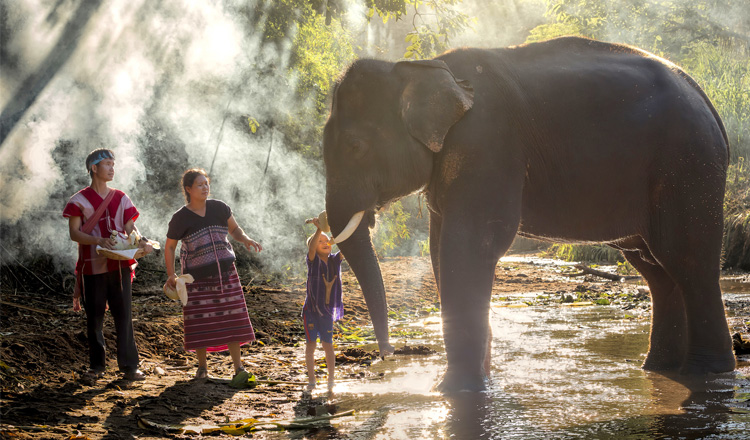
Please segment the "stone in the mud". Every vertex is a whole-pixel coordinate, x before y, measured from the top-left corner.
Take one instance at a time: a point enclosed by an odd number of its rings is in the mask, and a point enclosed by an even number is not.
[[[736,355],[750,354],[750,340],[744,340],[742,335],[738,332],[732,335],[733,343],[733,348]]]
[[[336,404],[322,404],[312,407],[308,408],[307,413],[308,415],[317,417],[335,414],[337,410]]]
[[[399,355],[430,355],[436,353],[436,351],[424,345],[412,346],[404,345],[404,346],[396,349],[394,354]]]
[[[371,362],[373,359],[377,358],[377,354],[373,351],[369,352],[364,350],[360,348],[348,348],[339,353],[336,357],[337,363],[354,363],[365,364]]]

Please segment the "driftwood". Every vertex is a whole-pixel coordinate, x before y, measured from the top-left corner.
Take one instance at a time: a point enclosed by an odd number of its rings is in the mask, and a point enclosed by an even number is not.
[[[571,274],[568,276],[574,277],[583,275],[588,274],[596,276],[610,280],[620,282],[627,280],[636,279],[640,279],[642,276],[623,276],[602,271],[597,270],[589,267],[583,264],[573,266],[583,272],[575,274]]]

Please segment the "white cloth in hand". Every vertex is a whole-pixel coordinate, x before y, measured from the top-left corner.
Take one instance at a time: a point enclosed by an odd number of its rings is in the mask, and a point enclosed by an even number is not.
[[[183,308],[187,303],[188,299],[187,290],[186,284],[194,282],[194,277],[189,274],[184,274],[177,277],[176,282],[176,288],[173,288],[166,283],[164,285],[163,289],[165,293],[170,299],[177,300],[181,300]]]

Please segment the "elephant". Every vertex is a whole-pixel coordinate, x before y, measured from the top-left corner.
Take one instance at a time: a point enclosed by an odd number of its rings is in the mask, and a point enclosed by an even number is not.
[[[444,393],[485,390],[488,377],[482,362],[488,354],[490,300],[495,268],[517,234],[549,241],[572,243],[604,243],[619,250],[647,281],[652,299],[650,342],[643,369],[692,375],[732,371],[736,366],[719,284],[723,223],[723,202],[730,147],[722,121],[704,92],[688,74],[667,60],[631,46],[573,36],[497,49],[459,48],[427,60],[393,62],[371,59],[354,60],[334,85],[330,114],[323,131],[323,156],[326,178],[326,208],[331,231],[353,230],[349,238],[338,243],[362,289],[382,355],[394,350],[388,339],[387,305],[381,272],[370,234],[378,211],[393,201],[421,190],[429,208],[429,248],[440,301],[447,367],[437,388]],[[348,221],[356,213],[360,214],[360,223]]]

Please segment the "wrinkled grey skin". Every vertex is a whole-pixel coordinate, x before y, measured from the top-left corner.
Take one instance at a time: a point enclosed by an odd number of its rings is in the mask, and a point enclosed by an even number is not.
[[[392,63],[372,60],[355,61],[337,85],[324,135],[328,221],[336,235],[356,211],[366,210],[365,218],[352,237],[339,245],[362,286],[382,352],[389,352],[386,298],[379,266],[369,235],[377,208],[415,191],[425,190],[430,210],[430,250],[441,301],[448,368],[439,389],[445,392],[483,389],[490,295],[496,263],[509,247],[516,233],[563,242],[603,242],[619,249],[643,275],[651,288],[653,312],[650,348],[643,367],[650,370],[677,370],[687,374],[731,371],[736,366],[718,283],[723,219],[722,207],[729,147],[721,121],[702,90],[678,67],[638,49],[577,38],[563,38],[506,49],[459,49],[426,61]]]

